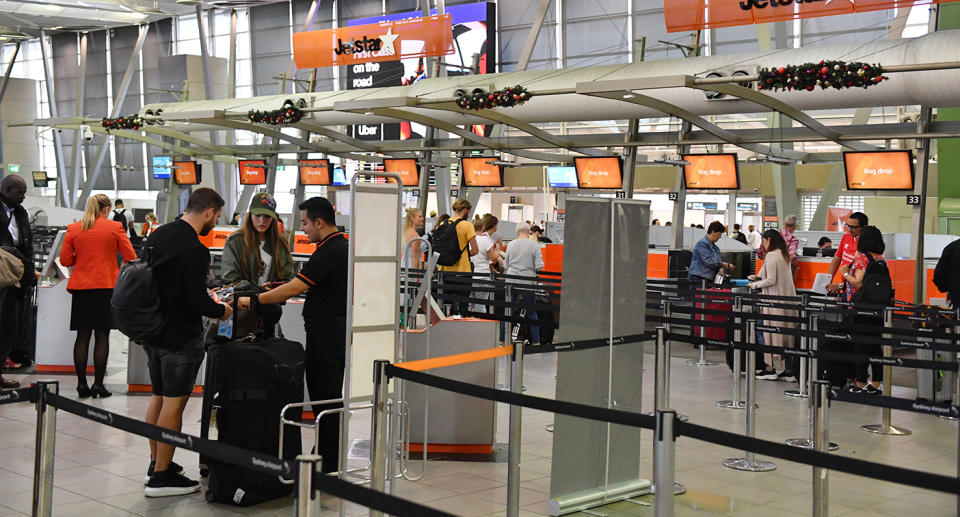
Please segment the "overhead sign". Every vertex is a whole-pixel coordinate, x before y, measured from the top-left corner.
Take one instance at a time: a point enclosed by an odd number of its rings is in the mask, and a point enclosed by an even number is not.
[[[296,66],[300,69],[318,68],[340,65],[353,65],[372,62],[388,61],[413,57],[434,57],[454,53],[451,16],[446,14],[427,17],[377,23],[293,34],[293,50]]]
[[[689,210],[714,210],[718,209],[718,202],[700,202],[694,201],[692,202],[687,202],[685,207]]]
[[[266,166],[264,160],[241,160],[238,162],[239,174],[239,182],[243,185],[261,185],[266,184]]]
[[[921,206],[922,200],[920,195],[907,195],[906,198],[907,205],[912,206]]]
[[[461,167],[463,175],[463,184],[468,187],[503,187],[503,170],[501,166],[487,163],[498,159],[494,157],[479,157],[475,158],[461,158]],[[450,197],[456,197],[455,193]]]
[[[924,1],[894,0],[708,0],[676,0],[664,3],[664,13],[667,32],[683,32],[722,27],[738,26],[788,20],[800,19],[892,9],[932,3],[928,0]],[[957,0],[939,0],[934,3],[949,3]]]
[[[848,190],[913,190],[913,179],[914,173],[912,153],[907,150],[902,151],[886,151],[844,152],[844,166]]]
[[[685,154],[681,157],[690,164],[684,166],[685,189],[693,190],[715,190],[719,189],[730,190],[739,189],[739,173],[736,153],[724,153],[722,154]]]
[[[19,173],[21,169],[20,165],[18,164],[8,164],[8,172],[13,173]]]
[[[201,167],[194,161],[173,161],[172,165],[174,173],[174,180],[177,185],[195,185],[200,183],[201,179]]]
[[[574,157],[579,189],[622,189],[622,159],[618,156],[610,156],[608,157]]]
[[[303,185],[326,186],[331,184],[331,167],[328,159],[316,159],[312,160],[298,160],[300,183]]]
[[[752,211],[754,212],[759,211],[759,203],[739,202],[735,205],[738,211]]]
[[[384,159],[384,172],[396,173],[400,176],[402,185],[406,187],[414,187],[419,185],[419,168],[418,161],[413,158],[406,158],[402,159]],[[391,178],[389,182],[394,182]]]

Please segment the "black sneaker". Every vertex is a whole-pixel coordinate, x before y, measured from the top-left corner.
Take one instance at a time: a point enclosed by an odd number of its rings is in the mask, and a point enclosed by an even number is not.
[[[775,380],[779,377],[775,370],[757,370],[756,375],[756,379],[761,380]]]
[[[178,474],[182,474],[184,470],[182,466],[172,461],[171,461],[169,465],[167,470],[174,473]],[[148,483],[150,479],[153,475],[155,470],[155,461],[151,461],[148,467],[147,474],[144,479],[144,484]]]
[[[785,370],[777,375],[777,380],[780,381],[793,382],[798,381],[795,373]]]
[[[873,395],[877,396],[882,395],[882,385],[879,387],[875,387],[871,384],[867,384],[863,389],[863,392],[869,395]]]
[[[189,479],[181,474],[168,471],[156,471],[145,486],[144,493],[146,497],[161,497],[182,495],[186,495],[197,492],[201,490],[200,482]]]
[[[851,393],[860,394],[864,393],[865,389],[865,388],[858,387],[856,384],[851,384],[847,389],[847,391]]]

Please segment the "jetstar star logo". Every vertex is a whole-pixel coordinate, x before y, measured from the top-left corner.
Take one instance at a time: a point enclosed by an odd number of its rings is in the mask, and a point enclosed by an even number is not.
[[[352,38],[348,42],[344,43],[341,39],[338,39],[337,47],[334,50],[337,55],[358,54],[369,51],[375,52],[380,50],[382,42],[380,39],[370,39],[365,35],[362,40],[356,40]]]

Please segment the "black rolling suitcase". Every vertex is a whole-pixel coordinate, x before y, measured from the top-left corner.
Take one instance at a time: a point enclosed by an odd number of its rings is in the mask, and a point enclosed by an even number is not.
[[[540,320],[539,331],[540,343],[546,345],[553,344],[557,320],[557,315],[560,307],[556,304],[555,309],[537,311],[539,322]],[[552,304],[551,298],[544,296],[536,296],[536,304],[541,305],[547,305]]]
[[[35,360],[36,348],[37,302],[37,287],[32,287],[33,294],[29,301],[22,305],[19,321],[18,335],[9,355],[10,359],[25,366],[33,364]],[[0,363],[0,367],[4,366]]]
[[[214,344],[208,348],[204,402],[209,401],[209,424],[202,426],[211,439],[215,437],[218,441],[242,448],[276,456],[278,452],[280,410],[289,403],[302,402],[305,353],[301,344],[281,338],[267,338],[250,336],[244,339]],[[209,470],[209,488],[206,495],[207,501],[248,506],[285,496],[292,492],[293,485],[285,485],[274,475],[270,475],[205,458]],[[301,452],[301,438],[299,428],[289,426],[285,428],[283,458],[292,460]],[[299,420],[301,409],[287,411],[287,418]]]

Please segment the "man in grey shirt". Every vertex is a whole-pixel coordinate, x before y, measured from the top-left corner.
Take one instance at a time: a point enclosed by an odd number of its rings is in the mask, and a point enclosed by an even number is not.
[[[522,223],[517,226],[517,238],[508,245],[505,258],[506,274],[510,275],[528,277],[536,277],[538,272],[542,270],[544,266],[540,243],[530,239],[530,224]],[[517,291],[513,298],[521,303],[535,305],[536,297],[536,292],[532,289],[525,289]],[[539,326],[530,324],[530,339],[532,345],[539,345]],[[536,285],[536,280],[524,280],[508,278],[510,283]],[[532,320],[538,320],[537,310],[528,309],[525,317]]]

